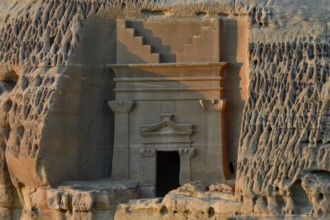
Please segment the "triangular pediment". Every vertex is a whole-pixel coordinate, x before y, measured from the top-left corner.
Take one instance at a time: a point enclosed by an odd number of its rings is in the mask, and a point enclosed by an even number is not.
[[[141,135],[145,137],[150,136],[158,135],[175,136],[190,136],[194,130],[192,129],[193,125],[191,124],[178,124],[172,121],[171,119],[171,115],[162,115],[164,119],[160,122],[156,124],[149,125],[145,125],[141,126]]]

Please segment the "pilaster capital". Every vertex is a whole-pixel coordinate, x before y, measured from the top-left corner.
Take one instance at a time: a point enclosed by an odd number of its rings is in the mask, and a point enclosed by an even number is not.
[[[199,100],[199,102],[204,111],[210,111],[208,112],[215,111],[225,111],[227,108],[227,100],[223,99],[213,99],[211,100]]]
[[[133,109],[134,105],[134,101],[125,101],[118,100],[114,101],[108,101],[108,104],[110,108],[111,108],[113,112],[118,113],[128,113]]]
[[[155,149],[151,148],[144,148],[140,150],[140,153],[142,157],[153,157],[157,154],[156,153]]]
[[[180,156],[188,156],[189,159],[195,156],[195,148],[179,148],[178,151]]]

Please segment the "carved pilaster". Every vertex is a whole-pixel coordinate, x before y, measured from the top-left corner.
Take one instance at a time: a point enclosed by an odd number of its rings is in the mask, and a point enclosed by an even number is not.
[[[155,185],[156,183],[156,153],[155,149],[151,148],[144,148],[140,150],[140,152],[142,163],[142,167],[143,179],[141,180],[141,184],[145,186],[148,185]]]
[[[193,148],[179,148],[180,162],[180,185],[191,182],[192,181],[191,174],[191,157],[192,159],[195,155],[195,149]]]
[[[199,102],[201,106],[206,113],[207,127],[206,154],[206,171],[207,169],[206,180],[210,183],[214,183],[222,181],[229,177],[229,172],[227,155],[227,151],[225,129],[225,117],[224,115],[227,108],[227,100],[217,99],[215,100],[200,100]]]
[[[111,109],[115,112],[115,124],[114,145],[112,165],[112,178],[117,179],[125,179],[129,178],[129,170],[130,164],[129,157],[130,159],[129,152],[129,129],[130,125],[129,118],[129,114],[133,108],[135,102],[131,101],[109,101],[108,104]]]

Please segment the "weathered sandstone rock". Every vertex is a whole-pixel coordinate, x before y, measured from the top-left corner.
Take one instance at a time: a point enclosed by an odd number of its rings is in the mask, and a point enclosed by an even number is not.
[[[329,0],[272,0],[210,0],[159,0],[153,1],[141,0],[5,0],[0,2],[0,219],[108,219],[113,217],[117,204],[139,198],[158,186],[148,178],[157,175],[141,176],[141,169],[148,173],[155,171],[155,160],[151,165],[149,156],[156,147],[141,142],[150,140],[150,135],[139,131],[139,127],[166,124],[181,129],[193,123],[184,120],[202,121],[201,112],[222,102],[221,98],[228,100],[226,114],[220,121],[224,123],[221,135],[213,131],[220,131],[213,119],[209,123],[215,128],[197,123],[189,146],[180,151],[190,154],[192,162],[184,164],[181,177],[184,183],[188,180],[202,180],[207,182],[190,183],[170,192],[162,199],[133,200],[118,206],[115,219],[200,219],[233,218],[299,216],[329,217],[330,151],[330,6]],[[130,98],[137,103],[136,109],[143,109],[130,122],[137,122],[120,141],[132,142],[130,170],[126,169],[126,162],[112,156],[124,148],[116,148],[116,130],[130,128],[115,121],[115,113],[107,106],[110,100],[121,106],[114,91],[116,85],[114,72],[109,66],[118,63],[138,63],[191,62],[228,62],[230,66],[223,75],[223,92],[218,98],[200,99],[198,110],[187,104],[185,109],[168,102],[161,102],[148,106],[135,91],[136,85],[127,83],[132,89]],[[220,154],[214,154],[199,145],[195,151],[190,148],[208,134],[209,140],[224,140],[227,146]],[[149,120],[156,112],[166,113],[173,112],[181,116],[168,120]],[[200,83],[175,81],[175,86],[197,88]],[[127,174],[121,181],[109,180],[112,174]],[[124,163],[125,172],[111,167],[118,162]],[[220,162],[224,165],[226,173],[217,173]],[[142,164],[134,153],[148,157]],[[213,180],[227,179],[232,181],[217,183]],[[124,40],[118,43],[118,37],[121,33]],[[148,145],[148,149],[137,149],[142,146]],[[130,21],[131,27],[121,22]],[[135,34],[134,29],[142,31]]]

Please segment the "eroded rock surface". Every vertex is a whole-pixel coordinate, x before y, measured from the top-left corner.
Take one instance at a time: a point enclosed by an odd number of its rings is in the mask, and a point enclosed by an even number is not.
[[[162,199],[133,200],[126,204],[119,205],[114,219],[123,219],[121,218],[134,219],[145,217],[148,219],[225,219],[238,213],[242,213],[244,212],[242,203],[235,198],[232,183],[224,183],[217,185],[211,185],[208,191],[206,185],[201,182],[192,182],[184,185],[175,190],[171,191]]]
[[[100,218],[113,219],[117,204],[129,201],[129,200],[138,198],[137,189],[137,182],[131,181],[115,181],[108,179],[101,179],[103,180],[91,181],[86,181],[66,182],[55,188],[39,188],[30,194],[32,210],[24,210],[21,216],[22,219],[33,219],[36,217],[43,219],[75,219],[79,218],[88,219],[96,219]]]
[[[250,195],[253,199],[254,195],[262,195],[273,201],[277,200],[269,198],[280,196],[287,200],[286,205],[291,203],[290,199],[297,199],[293,188],[304,185],[303,180],[313,172],[321,172],[326,176],[330,175],[329,170],[329,146],[330,128],[328,124],[330,108],[328,95],[329,73],[329,42],[321,38],[298,38],[292,41],[272,43],[260,42],[250,44],[251,75],[250,88],[250,98],[246,106],[242,130],[238,178],[238,184],[244,195]],[[305,213],[311,210],[302,211],[293,207],[287,207],[282,211],[292,213],[301,212]],[[305,196],[306,203],[310,202]],[[281,204],[268,204],[276,206]],[[276,210],[268,210],[271,212]]]
[[[166,1],[54,0],[20,1],[9,0],[0,2],[0,219],[50,219],[100,219],[112,216],[117,202],[137,198],[134,183],[115,191],[117,184],[107,181],[95,181],[111,176],[111,168],[113,137],[113,114],[107,107],[107,100],[114,100],[113,85],[113,74],[106,65],[116,62],[116,18],[147,19],[157,16],[168,17],[191,17],[200,19],[211,17],[221,19],[224,28],[230,28],[222,41],[223,48],[223,61],[233,64],[228,72],[226,89],[233,92],[237,87],[241,94],[235,98],[235,92],[229,94],[232,109],[228,126],[230,148],[229,156],[233,178],[236,172],[235,194],[231,185],[204,186],[189,184],[171,192],[163,199],[133,201],[119,207],[115,217],[136,219],[211,218],[244,215],[277,215],[306,214],[329,217],[330,156],[330,17],[330,8],[328,0],[278,1],[258,0],[240,1],[221,0],[207,2],[203,0],[189,1],[174,0]],[[90,182],[63,183],[64,181],[94,180]],[[242,117],[241,110],[245,101],[245,109]],[[244,41],[246,32],[249,42]],[[240,138],[237,129],[241,126]]]

